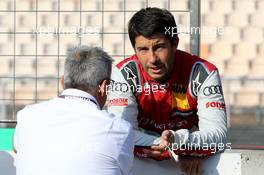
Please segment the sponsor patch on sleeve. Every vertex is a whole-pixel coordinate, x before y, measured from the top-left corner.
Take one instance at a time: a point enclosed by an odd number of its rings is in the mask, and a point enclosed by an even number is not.
[[[110,100],[109,101],[108,105],[109,107],[112,106],[128,106],[128,98],[115,98]]]
[[[206,96],[214,95],[219,94],[223,94],[222,87],[221,85],[213,85],[209,86],[206,86],[203,90],[203,94]]]
[[[195,97],[197,97],[198,94],[200,90],[202,85],[207,77],[208,77],[209,73],[207,69],[206,68],[203,63],[199,62],[198,62],[194,65],[191,75],[191,80],[190,85],[191,95]]]
[[[225,103],[223,102],[218,102],[212,101],[214,102],[207,102],[206,104],[206,108],[210,108],[221,109],[225,109]]]
[[[140,82],[138,70],[136,63],[133,61],[131,61],[127,63],[121,68],[121,72],[128,83],[130,87],[132,92],[136,92],[137,86],[138,85],[140,85]]]

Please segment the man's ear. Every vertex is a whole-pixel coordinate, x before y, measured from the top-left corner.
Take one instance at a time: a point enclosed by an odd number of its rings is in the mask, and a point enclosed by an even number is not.
[[[63,89],[65,89],[64,84],[64,77],[63,74],[60,78],[60,82]]]
[[[106,93],[107,89],[108,82],[105,78],[100,84],[98,90],[99,94],[102,96],[106,95],[107,91]]]

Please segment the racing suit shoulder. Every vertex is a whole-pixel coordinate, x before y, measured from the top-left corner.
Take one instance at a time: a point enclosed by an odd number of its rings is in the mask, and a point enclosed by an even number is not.
[[[196,56],[192,56],[194,60],[191,70],[189,80],[189,85],[190,95],[194,98],[196,98],[197,97],[202,85],[212,72],[217,70],[216,66],[209,62],[203,59]]]
[[[192,68],[196,66],[198,65],[196,64],[200,65],[204,66],[204,67],[208,72],[212,72],[213,70],[217,69],[215,65],[214,65],[208,61],[195,55],[193,55],[184,51],[178,50],[177,49],[178,54],[180,54],[184,65],[188,65],[192,67]]]
[[[134,56],[129,57],[122,61],[117,64],[116,66],[119,70],[130,87],[130,89],[134,94],[135,90],[136,92],[137,86],[141,84],[141,75],[139,66],[139,62],[136,57],[136,55],[132,55]]]

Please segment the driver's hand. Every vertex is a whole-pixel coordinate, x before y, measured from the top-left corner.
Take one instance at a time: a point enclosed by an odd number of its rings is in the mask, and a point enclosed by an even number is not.
[[[155,145],[151,146],[151,150],[149,149],[144,149],[143,152],[149,157],[157,158],[158,157],[162,156],[162,154],[165,150],[166,146],[169,146],[170,142],[171,144],[171,139],[172,133],[168,130],[166,130],[162,132],[161,139],[159,145]]]

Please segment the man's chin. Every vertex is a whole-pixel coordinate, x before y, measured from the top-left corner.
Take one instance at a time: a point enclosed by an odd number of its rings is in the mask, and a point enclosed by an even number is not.
[[[157,81],[164,81],[162,80],[166,77],[165,76],[164,74],[154,74],[153,73],[149,74],[150,77]]]
[[[147,74],[149,75],[149,76],[156,81],[160,83],[166,83],[170,77],[170,75],[165,73],[155,74],[152,73],[152,72]]]

